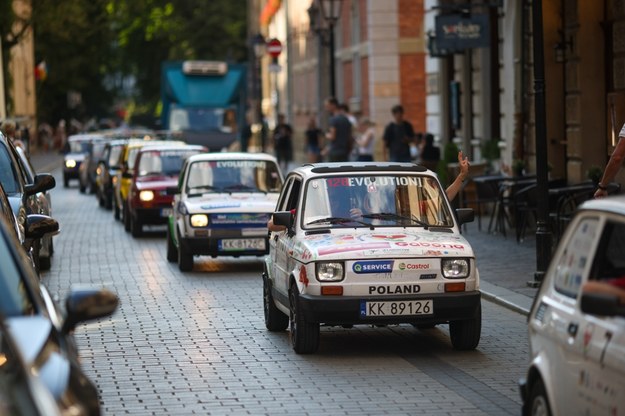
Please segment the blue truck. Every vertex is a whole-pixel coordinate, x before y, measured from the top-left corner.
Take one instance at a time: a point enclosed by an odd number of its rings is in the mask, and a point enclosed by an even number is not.
[[[161,74],[161,96],[162,106],[161,119],[163,128],[175,134],[187,143],[202,145],[213,151],[219,151],[228,147],[238,139],[239,133],[245,124],[246,92],[246,67],[242,64],[234,64],[218,61],[168,61],[162,63]]]

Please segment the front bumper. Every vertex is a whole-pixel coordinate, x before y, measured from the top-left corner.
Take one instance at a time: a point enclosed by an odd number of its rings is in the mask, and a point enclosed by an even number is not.
[[[171,210],[171,204],[149,208],[135,208],[132,214],[139,223],[147,225],[155,225],[166,224],[168,220],[169,214],[163,216],[163,209],[167,209]]]
[[[473,292],[426,294],[403,296],[367,296],[363,297],[357,296],[325,296],[300,294],[299,298],[301,310],[307,321],[334,325],[357,324],[387,324],[414,323],[418,324],[441,323],[458,320],[466,320],[478,316],[481,299],[481,294],[478,290]],[[432,299],[434,313],[430,315],[406,316],[366,317],[361,316],[361,303],[365,301],[385,301],[426,300]]]
[[[77,165],[76,167],[72,168],[63,167],[63,174],[65,178],[72,179],[79,179],[79,170]]]

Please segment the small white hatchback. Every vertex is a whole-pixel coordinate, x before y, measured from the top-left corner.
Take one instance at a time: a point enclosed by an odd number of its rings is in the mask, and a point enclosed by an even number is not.
[[[531,359],[526,378],[520,381],[524,415],[625,415],[625,196],[584,202],[569,225],[556,250],[530,313],[528,322]]]
[[[361,324],[379,325],[408,323],[422,328],[449,323],[452,345],[457,349],[474,349],[478,345],[481,331],[481,298],[479,288],[479,277],[472,248],[460,232],[459,224],[473,219],[473,209],[459,209],[454,212],[435,174],[421,166],[408,163],[381,163],[348,162],[306,165],[291,171],[285,182],[275,211],[263,275],[265,324],[269,331],[281,331],[289,327],[292,346],[297,353],[313,353],[318,348],[321,324],[346,326]]]

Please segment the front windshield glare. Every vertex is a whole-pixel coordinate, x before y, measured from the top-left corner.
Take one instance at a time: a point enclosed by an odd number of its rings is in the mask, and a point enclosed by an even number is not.
[[[376,226],[425,227],[430,226],[453,227],[454,223],[444,193],[436,179],[427,176],[411,175],[377,175],[373,176],[337,176],[318,178],[307,182],[304,207],[302,219],[304,228],[337,227],[365,227],[369,224]],[[347,222],[343,219],[354,219],[354,222]]]
[[[273,161],[257,160],[223,160],[219,161],[196,161],[190,165],[186,181],[186,192],[193,193],[220,192],[279,192],[282,182],[277,165]]]

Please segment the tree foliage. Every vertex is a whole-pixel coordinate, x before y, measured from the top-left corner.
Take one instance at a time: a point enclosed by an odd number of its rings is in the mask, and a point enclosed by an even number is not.
[[[160,65],[164,60],[205,59],[240,61],[245,60],[246,0],[32,0],[33,11],[32,20],[35,36],[35,52],[37,62],[45,60],[49,69],[47,80],[38,83],[38,112],[41,119],[52,122],[61,118],[105,115],[116,100],[132,101],[146,112],[154,112],[160,96]],[[68,109],[67,91],[80,92],[83,101],[81,107]],[[5,24],[0,16],[0,29]]]

